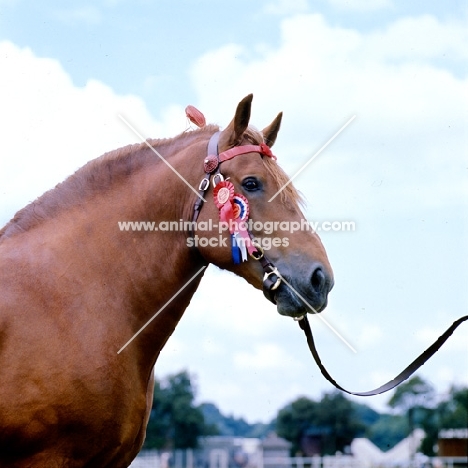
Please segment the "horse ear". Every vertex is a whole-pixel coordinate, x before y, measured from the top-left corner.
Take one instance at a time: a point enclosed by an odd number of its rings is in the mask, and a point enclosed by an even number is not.
[[[270,125],[265,128],[262,132],[264,139],[265,144],[267,144],[271,148],[274,144],[276,140],[279,129],[280,129],[283,112],[280,112]]]
[[[253,94],[250,94],[243,99],[238,104],[234,118],[221,134],[219,144],[220,148],[224,148],[234,146],[241,142],[243,135],[249,124]]]

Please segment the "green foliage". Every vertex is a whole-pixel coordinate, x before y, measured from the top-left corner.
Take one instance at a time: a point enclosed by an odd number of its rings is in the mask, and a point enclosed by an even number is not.
[[[451,429],[464,428],[468,427],[468,388],[462,388],[452,387],[449,392],[448,398],[438,404],[436,408],[432,409],[426,409],[420,425],[427,434],[421,445],[421,450],[425,455],[432,456],[436,455],[434,448],[437,442],[438,434],[441,429]]]
[[[288,405],[279,411],[276,422],[276,430],[277,434],[292,443],[291,449],[291,453],[294,454],[300,451],[301,447],[301,437],[312,423],[314,416],[317,403],[305,397],[301,397]]]
[[[180,372],[161,381],[156,381],[152,407],[145,443],[145,448],[168,448],[179,449],[196,447],[200,436],[208,434],[214,430],[205,424],[202,411],[194,405],[194,398],[195,390],[187,372]]]
[[[366,437],[380,449],[384,451],[387,451],[407,436],[409,431],[408,418],[403,415],[397,415],[381,414],[376,421],[367,428],[364,436]]]
[[[435,394],[435,390],[432,385],[418,376],[414,376],[397,388],[388,403],[389,406],[403,413],[414,407],[429,407],[433,405]]]
[[[242,418],[236,418],[232,416],[226,416],[222,415],[219,409],[212,403],[203,403],[200,407],[205,419],[205,423],[215,428],[218,434],[225,436],[262,438],[267,435],[272,429],[272,425],[260,423],[252,424],[249,423]]]
[[[444,401],[435,404],[435,392],[431,385],[419,377],[414,377],[398,388],[388,403],[399,414],[380,414],[364,404],[352,402],[339,392],[325,394],[319,402],[305,397],[299,398],[280,410],[276,420],[268,424],[250,424],[242,418],[223,415],[213,403],[205,403],[197,407],[194,403],[195,389],[188,372],[181,372],[156,382],[152,409],[144,448],[195,448],[199,437],[210,435],[224,435],[238,437],[263,437],[273,430],[292,443],[292,455],[301,451],[301,439],[308,435],[320,435],[322,439],[322,454],[333,454],[344,449],[356,437],[367,437],[380,449],[386,451],[405,438],[414,427],[421,427],[427,433],[419,450],[432,457],[440,429],[468,428],[468,388],[452,388]]]
[[[353,407],[350,401],[340,392],[334,392],[324,396],[317,407],[317,411],[315,424],[320,427],[326,427],[331,433],[324,437],[323,446],[323,454],[334,454],[338,450],[343,452],[345,447],[350,445],[351,441],[365,428],[362,424],[356,420]]]
[[[439,404],[437,411],[440,415],[440,428],[450,429],[451,428],[464,428],[468,427],[468,388],[462,388],[452,387],[449,393],[449,399]]]
[[[366,405],[361,403],[352,402],[354,417],[361,423],[367,428],[371,426],[378,421],[381,416],[378,412]],[[359,436],[364,436],[365,430],[363,430],[362,434],[359,434]]]
[[[432,385],[418,376],[415,376],[405,383],[398,387],[389,402],[389,406],[397,410],[402,414],[406,414],[408,425],[408,433],[412,431],[415,427],[420,427],[424,430],[426,435],[421,444],[420,449],[425,455],[432,456],[436,455],[433,448],[437,445],[438,434],[441,429],[461,428],[468,427],[468,388],[452,388],[449,393],[449,398],[435,405],[435,391]]]
[[[301,450],[301,439],[309,434],[320,434],[321,440],[322,454],[333,454],[337,451],[343,451],[359,433],[363,432],[365,426],[355,417],[355,409],[350,401],[341,393],[335,392],[324,395],[319,403],[304,397],[299,398],[279,411],[276,424],[276,430],[279,436],[289,440],[292,444],[291,452],[295,454]]]
[[[435,389],[430,383],[418,376],[414,376],[398,387],[387,404],[392,408],[398,411],[400,415],[406,415],[407,425],[407,430],[405,436],[410,434],[417,426],[425,429],[426,437],[420,448],[427,452],[433,452],[432,447],[429,451],[429,447],[434,444],[434,439],[437,440],[437,423],[429,412],[435,401]]]

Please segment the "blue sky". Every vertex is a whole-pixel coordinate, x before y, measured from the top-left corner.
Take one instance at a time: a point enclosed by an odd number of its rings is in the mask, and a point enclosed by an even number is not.
[[[312,321],[323,358],[337,380],[354,390],[365,390],[393,377],[460,315],[467,314],[467,183],[468,35],[466,25],[468,10],[465,2],[403,2],[388,0],[282,0],[252,2],[168,1],[29,2],[18,0],[0,0],[0,121],[3,147],[0,159],[0,220],[3,225],[19,209],[89,160],[109,150],[135,141],[135,137],[116,116],[121,113],[137,124],[146,137],[172,136],[186,129],[184,107],[190,103],[201,109],[209,122],[227,125],[238,101],[248,93],[254,92],[252,123],[261,128],[283,109],[284,123],[275,148],[280,164],[292,175],[354,114],[357,118],[295,181],[308,201],[306,213],[309,220],[354,220],[357,231],[321,234],[337,278],[325,316],[359,352],[353,355],[317,318]],[[301,394],[316,398],[331,389],[312,362],[299,329],[241,280],[212,268],[156,366],[158,376],[188,368],[198,379],[199,399],[214,401],[224,411],[255,420],[270,420],[279,408]],[[466,326],[421,372],[443,394],[452,383],[468,384],[468,355]],[[229,283],[245,297],[246,306],[240,311],[211,293]],[[363,400],[382,409],[388,396]]]
[[[2,10],[0,21],[1,37],[21,46],[31,47],[37,55],[58,59],[76,86],[84,86],[89,78],[101,80],[118,93],[134,93],[142,97],[155,115],[162,106],[191,99],[196,92],[191,82],[189,70],[198,57],[214,46],[233,43],[247,47],[251,55],[259,46],[278,47],[281,22],[288,14],[311,12],[323,14],[331,26],[351,28],[364,32],[382,28],[400,17],[430,14],[442,20],[456,19],[466,13],[466,5],[463,1],[425,2],[358,1],[364,5],[376,5],[371,9],[346,7],[354,3],[343,0],[310,2],[298,0],[278,2],[258,1],[215,2],[208,0],[184,0],[176,2],[169,0],[146,1],[140,0],[133,2],[114,0],[95,2],[80,2],[46,1],[42,3],[13,0],[4,0],[0,3]]]

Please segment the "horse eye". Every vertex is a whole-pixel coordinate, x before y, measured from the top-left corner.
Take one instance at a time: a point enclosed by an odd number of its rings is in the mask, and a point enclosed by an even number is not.
[[[261,188],[261,184],[257,178],[253,177],[247,177],[247,178],[243,180],[242,185],[244,189],[251,192],[260,190]]]

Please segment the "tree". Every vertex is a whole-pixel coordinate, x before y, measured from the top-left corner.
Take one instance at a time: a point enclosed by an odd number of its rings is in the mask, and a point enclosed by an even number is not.
[[[314,419],[317,403],[305,397],[301,397],[296,400],[279,411],[276,423],[276,431],[279,436],[284,438],[292,443],[291,453],[294,454],[301,450],[301,437],[312,423]]]
[[[317,407],[317,412],[315,424],[319,427],[323,427],[328,428],[329,432],[323,439],[323,446],[322,450],[324,454],[333,454],[337,451],[343,452],[346,446],[349,446],[352,441],[358,434],[364,430],[364,425],[356,420],[353,405],[341,392],[336,391],[332,393],[325,394]]]
[[[452,387],[449,392],[449,400],[440,403],[437,410],[440,415],[440,429],[449,429],[464,428],[468,427],[468,387]]]
[[[352,401],[353,412],[355,419],[362,423],[366,428],[370,426],[378,421],[381,415],[375,410],[365,404]]]
[[[396,409],[401,412],[406,413],[412,409],[418,407],[423,407],[427,408],[432,406],[434,404],[435,396],[435,391],[432,385],[418,376],[414,376],[406,382],[400,385],[395,391],[388,403],[389,407]]]
[[[409,431],[408,421],[406,416],[401,415],[381,414],[377,420],[366,429],[365,436],[366,437],[379,448],[385,452],[394,446],[406,437]]]
[[[450,391],[447,399],[435,404],[436,397],[435,391],[431,384],[416,376],[400,386],[395,392],[388,405],[396,409],[402,414],[407,413],[410,433],[416,427],[420,427],[425,431],[425,436],[419,448],[425,455],[432,456],[436,454],[433,448],[437,445],[438,434],[441,429],[463,428],[468,427],[468,388],[459,388],[453,387]]]
[[[421,450],[425,455],[432,456],[436,455],[434,448],[437,444],[438,434],[441,429],[451,429],[464,428],[468,427],[468,388],[462,388],[452,387],[449,392],[448,398],[440,402],[435,409],[426,410],[425,416],[422,423],[422,427],[427,435],[421,445]]]
[[[217,406],[212,403],[203,403],[199,406],[203,413],[205,419],[205,423],[212,426],[217,434],[225,436],[262,438],[273,430],[274,424],[255,423],[253,424],[248,423],[245,419],[232,416],[226,416],[221,413]]]
[[[356,419],[352,403],[339,392],[325,394],[319,403],[302,396],[278,412],[276,428],[278,435],[292,442],[292,453],[298,452],[301,448],[301,439],[308,434],[319,434],[321,438],[321,448],[322,454],[333,454],[337,451],[343,451],[357,435],[364,430],[364,425]]]
[[[196,447],[198,439],[201,435],[206,435],[210,428],[205,425],[203,414],[199,408],[194,405],[195,391],[188,373],[184,371],[166,378],[160,381],[156,380],[151,413],[147,429],[147,434],[145,442],[145,448],[166,448],[179,449]]]
[[[399,386],[395,391],[388,403],[389,406],[397,410],[401,413],[406,413],[408,418],[408,433],[411,434],[415,427],[425,428],[425,432],[430,435],[430,439],[434,437],[434,422],[427,410],[434,406],[435,398],[435,390],[432,385],[418,376],[414,376],[406,382]],[[422,444],[425,448],[427,445],[427,441]]]

